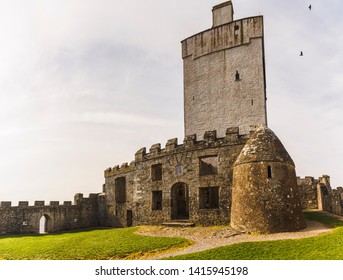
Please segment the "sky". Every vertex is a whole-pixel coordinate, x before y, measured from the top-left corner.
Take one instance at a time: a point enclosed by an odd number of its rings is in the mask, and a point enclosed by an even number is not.
[[[160,142],[163,148],[168,139],[178,137],[180,144],[183,140],[183,76],[180,41],[212,26],[212,7],[224,1],[216,0],[132,0],[128,1],[110,0],[0,0],[0,201],[30,201],[31,206],[35,200],[56,201],[71,201],[76,193],[101,193],[105,168],[132,161],[137,150]],[[234,19],[260,15],[264,15],[268,121],[268,125],[278,136],[295,162],[298,177],[330,175],[332,188],[343,185],[343,105],[343,19],[341,15],[343,4],[340,0],[313,1],[291,0],[234,0]],[[299,56],[301,50],[305,55]]]

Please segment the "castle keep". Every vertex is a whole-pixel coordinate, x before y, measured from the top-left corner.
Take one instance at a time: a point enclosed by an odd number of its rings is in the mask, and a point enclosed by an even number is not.
[[[233,20],[233,4],[229,1],[213,7],[213,27],[190,37],[182,41],[182,54],[184,69],[184,115],[185,135],[197,134],[200,139],[206,131],[216,129],[218,136],[224,136],[227,127],[239,127],[240,134],[248,134],[251,125],[262,124],[267,125],[266,106],[266,91],[265,74],[263,17],[259,16],[236,20]]]
[[[315,180],[311,177],[297,178],[294,163],[279,139],[267,126],[263,16],[234,20],[231,0],[213,7],[213,27],[182,41],[182,53],[184,73],[184,115],[185,137],[182,141],[170,138],[165,145],[153,144],[148,150],[145,146],[135,153],[133,161],[105,169],[105,182],[101,193],[93,194],[86,198],[81,194],[75,194],[74,202],[51,202],[48,206],[42,201],[36,201],[32,207],[26,202],[19,202],[19,206],[12,206],[11,202],[0,202],[0,234],[22,234],[47,232],[103,226],[124,227],[148,224],[157,225],[178,222],[201,225],[231,224],[233,228],[241,231],[266,233],[298,230],[306,227],[301,209],[320,209],[342,215],[343,199],[342,187],[332,191],[328,175]]]

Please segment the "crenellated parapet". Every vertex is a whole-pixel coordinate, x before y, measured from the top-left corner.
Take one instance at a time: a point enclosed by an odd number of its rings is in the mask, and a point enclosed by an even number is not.
[[[56,232],[64,230],[78,229],[99,226],[99,194],[90,194],[89,197],[85,197],[80,193],[75,195],[73,204],[71,201],[65,201],[61,203],[58,201],[51,201],[48,203],[42,200],[38,200],[33,203],[33,205],[29,205],[29,201],[19,201],[18,205],[14,206],[10,201],[4,201],[0,202],[0,235],[13,234],[34,234],[46,232]],[[45,228],[42,228],[41,220],[44,216],[45,222]]]
[[[32,205],[27,201],[19,201],[17,205],[12,205],[12,201],[1,201],[0,204],[0,211],[4,209],[16,208],[25,209],[25,208],[30,209],[39,208],[46,207],[44,208],[55,207],[67,207],[79,205],[82,203],[89,202],[93,202],[97,201],[99,194],[89,194],[89,197],[83,197],[83,194],[80,193],[75,195],[73,204],[71,201],[65,201],[61,203],[58,201],[51,201],[47,203],[45,201],[41,200],[34,201],[33,205]]]
[[[150,148],[148,153],[147,148],[143,147],[135,153],[135,160],[130,163],[130,165],[127,163],[122,164],[121,166],[117,165],[111,168],[107,168],[104,173],[105,173],[105,178],[122,174],[128,173],[133,171],[136,163],[157,158],[169,156],[173,154],[188,152],[215,147],[223,146],[236,145],[244,143],[248,139],[249,135],[239,135],[239,127],[231,127],[226,130],[225,137],[217,137],[217,130],[210,131],[206,131],[203,136],[203,140],[197,140],[197,134],[187,135],[184,139],[182,144],[179,144],[177,138],[173,138],[168,140],[163,148],[162,147],[161,143],[153,144]]]
[[[105,177],[107,177],[114,176],[120,174],[124,174],[133,171],[134,166],[134,162],[131,162],[129,165],[126,161],[126,163],[123,163],[121,166],[117,165],[112,168],[110,167],[106,169],[104,173],[105,173]],[[145,151],[144,152],[145,154]]]
[[[343,188],[339,187],[335,189],[332,189],[330,183],[330,176],[326,175],[322,175],[321,177],[317,178],[312,177],[308,176],[303,178],[297,176],[297,182],[301,196],[302,204],[304,209],[315,209],[322,210],[338,215],[343,215]]]

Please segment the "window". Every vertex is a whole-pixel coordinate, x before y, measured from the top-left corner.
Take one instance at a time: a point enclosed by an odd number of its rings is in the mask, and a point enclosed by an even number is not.
[[[239,31],[240,27],[239,25],[235,25],[234,28],[234,32],[235,36],[238,36],[239,35]]]
[[[240,81],[240,74],[237,69],[235,75],[235,80],[238,81]]]
[[[120,177],[115,179],[115,197],[116,203],[125,203],[126,201],[126,178],[124,177]]]
[[[271,166],[267,166],[267,178],[271,179],[272,177],[272,170]]]
[[[156,164],[151,166],[151,175],[152,181],[158,181],[162,180],[162,164]]]
[[[202,209],[214,209],[219,208],[219,187],[205,187],[199,189],[199,208]]]
[[[153,211],[158,210],[162,210],[162,191],[153,191],[152,194],[152,209]]]
[[[199,165],[199,172],[200,176],[211,175],[217,174],[218,172],[218,156],[210,156],[208,157],[203,157],[198,160],[200,160]]]

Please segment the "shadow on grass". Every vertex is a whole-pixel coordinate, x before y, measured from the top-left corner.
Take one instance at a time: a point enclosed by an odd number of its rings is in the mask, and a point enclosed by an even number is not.
[[[318,211],[314,212],[305,212],[305,218],[323,223],[333,228],[329,233],[325,233],[312,237],[297,239],[291,239],[257,242],[250,242],[238,243],[227,246],[220,247],[196,253],[177,256],[165,259],[174,260],[343,260],[343,218],[339,216],[335,216],[325,212]]]

